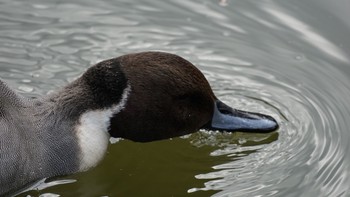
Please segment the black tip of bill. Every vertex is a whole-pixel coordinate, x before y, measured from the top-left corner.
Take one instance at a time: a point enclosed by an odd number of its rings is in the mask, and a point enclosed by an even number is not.
[[[211,122],[205,126],[206,129],[223,131],[232,132],[236,131],[245,132],[262,133],[266,133],[274,131],[278,129],[278,125],[275,119],[270,116],[262,114],[243,111],[234,109],[228,106],[221,101],[217,100],[215,103],[213,116]]]

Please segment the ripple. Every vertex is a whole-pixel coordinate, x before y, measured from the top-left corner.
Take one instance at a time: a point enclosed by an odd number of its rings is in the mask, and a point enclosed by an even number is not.
[[[25,193],[27,197],[31,197],[32,195],[29,193],[34,193],[32,192],[27,193],[29,192],[27,191],[38,191],[43,190],[47,188],[59,185],[63,185],[73,183],[77,181],[73,179],[56,180],[54,181],[47,181],[47,179],[42,179],[33,184],[29,187],[23,190],[19,191],[15,194],[13,195],[16,196]],[[39,196],[40,197],[57,197],[61,195],[50,193],[44,193]],[[34,195],[33,196],[38,196],[36,195],[32,194]]]
[[[225,155],[233,161],[212,167],[214,171],[206,174],[198,174],[196,178],[209,180],[203,188],[192,188],[188,192],[215,190],[221,191],[213,196],[240,196],[271,195],[284,196],[289,189],[297,187],[308,188],[299,192],[298,197],[304,192],[308,193],[312,187],[313,194],[324,195],[323,191],[328,191],[327,196],[335,196],[346,192],[346,182],[344,173],[349,169],[349,164],[343,161],[348,158],[343,147],[344,141],[340,138],[343,128],[339,125],[344,125],[344,117],[348,117],[348,111],[343,111],[341,107],[348,105],[345,97],[333,97],[350,90],[343,82],[350,80],[332,66],[320,68],[316,63],[309,63],[309,69],[295,79],[295,73],[299,72],[295,66],[291,77],[289,72],[277,73],[272,71],[265,73],[261,71],[257,73],[251,72],[248,67],[233,71],[227,69],[217,74],[209,76],[209,80],[214,82],[214,91],[230,105],[240,109],[269,114],[276,118],[280,125],[278,139],[255,145],[246,146],[243,142],[251,141],[248,135],[245,140],[240,139],[226,144],[224,148],[213,151],[210,155],[214,157]],[[298,80],[303,81],[303,85],[298,85]],[[345,112],[344,116],[337,116]],[[326,88],[330,83],[332,87]],[[223,145],[222,141],[216,140]]]
[[[131,191],[151,188],[155,182],[160,184],[152,191],[169,192],[173,195],[184,196],[183,191],[201,195],[204,190],[215,196],[349,196],[350,170],[350,137],[349,132],[350,102],[349,55],[348,30],[341,21],[326,12],[327,8],[311,1],[213,1],[134,1],[83,1],[65,2],[36,0],[32,2],[2,0],[0,9],[0,77],[8,81],[10,85],[26,95],[39,95],[62,86],[76,78],[89,66],[101,60],[132,52],[151,50],[160,50],[179,54],[192,62],[201,69],[210,82],[216,95],[227,104],[238,109],[268,114],[274,117],[280,124],[280,130],[269,134],[219,133],[212,131],[203,131],[174,140],[150,144],[146,155],[136,153],[148,147],[135,143],[129,143],[124,140],[115,144],[120,150],[116,159],[109,155],[109,161],[101,165],[106,169],[99,169],[100,176],[88,174],[77,175],[78,183],[55,190],[48,184],[39,192],[50,196],[50,192],[67,194],[73,187],[82,195],[89,195],[92,190],[104,191],[108,188],[114,188],[111,195],[130,195]],[[130,163],[139,165],[137,169],[139,174],[132,179],[135,170]],[[139,176],[146,177],[142,183],[138,185]],[[162,181],[154,178],[160,174],[164,174]],[[122,187],[116,187],[124,174]],[[178,182],[183,183],[182,188],[174,189]],[[171,154],[179,158],[167,161]],[[177,182],[168,187],[165,181]],[[183,173],[187,182],[179,176],[174,176]],[[173,149],[172,153],[166,152],[166,148]],[[176,168],[180,162],[183,168]],[[147,161],[150,165],[142,168]],[[166,166],[167,170],[157,169]],[[106,195],[102,192],[95,195]]]
[[[342,50],[326,39],[326,38],[319,34],[315,31],[309,26],[296,18],[287,14],[285,11],[281,11],[281,8],[277,7],[266,7],[265,5],[264,10],[283,22],[286,25],[290,28],[299,33],[302,34],[302,38],[309,43],[313,45],[317,48],[330,55],[342,61],[347,62],[349,61],[345,55],[342,51]]]

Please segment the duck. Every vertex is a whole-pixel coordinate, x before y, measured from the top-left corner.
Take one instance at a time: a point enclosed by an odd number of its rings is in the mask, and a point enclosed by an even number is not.
[[[99,62],[89,68],[78,78],[64,87],[47,95],[36,98],[28,98],[19,94],[8,86],[4,81],[0,80],[0,196],[5,196],[13,193],[43,178],[62,176],[85,171],[97,165],[103,158],[109,144],[110,137],[121,138],[137,142],[148,142],[176,137],[196,132],[201,129],[232,132],[236,131],[262,133],[272,132],[278,129],[278,123],[273,117],[268,115],[234,109],[219,100],[214,94],[207,80],[200,70],[191,63],[180,56],[170,53],[153,51],[128,54]]]

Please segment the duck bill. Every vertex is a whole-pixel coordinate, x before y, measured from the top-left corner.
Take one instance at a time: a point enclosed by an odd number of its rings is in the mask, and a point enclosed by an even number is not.
[[[234,109],[228,106],[222,102],[216,99],[214,106],[214,111],[212,119],[210,123],[205,127],[206,129],[224,131],[233,132],[237,131],[244,132],[265,133],[274,131],[279,127],[275,119],[270,116],[257,113],[248,112]]]

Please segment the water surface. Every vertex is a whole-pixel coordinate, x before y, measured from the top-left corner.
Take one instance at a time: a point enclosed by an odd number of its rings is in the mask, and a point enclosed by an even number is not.
[[[350,132],[350,105],[348,101],[350,97],[350,44],[349,1],[304,0],[282,1],[261,0],[229,1],[172,0],[162,1],[106,1],[78,0],[74,1],[14,0],[0,0],[0,77],[21,93],[28,96],[37,96],[58,88],[75,79],[91,65],[101,60],[129,53],[150,50],[159,50],[178,54],[191,61],[203,71],[218,97],[230,105],[240,109],[269,114],[278,120],[281,129],[271,134],[223,134],[205,131],[179,138],[143,144],[122,140],[110,146],[106,157],[99,166],[87,172],[51,180],[38,185],[38,191],[30,191],[24,194],[34,196],[54,194],[64,196],[281,196],[350,196],[350,190]]]

